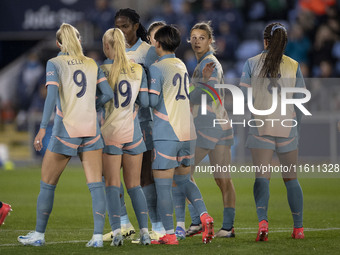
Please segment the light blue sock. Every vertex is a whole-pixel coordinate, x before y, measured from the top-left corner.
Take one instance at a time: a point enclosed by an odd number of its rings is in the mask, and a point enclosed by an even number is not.
[[[147,204],[151,224],[156,224],[158,219],[159,220],[157,214],[157,199],[156,188],[154,183],[151,184],[146,186],[145,186],[142,188]]]
[[[223,215],[223,223],[222,228],[229,231],[230,230],[231,230],[234,224],[235,214],[235,208],[227,207],[229,208],[224,208]]]
[[[188,207],[190,214],[192,222],[190,223],[197,225],[201,224],[200,216],[196,209],[194,207],[190,202],[188,205]]]
[[[53,185],[47,184],[42,181],[40,181],[40,192],[38,196],[37,202],[36,221],[36,231],[41,233],[45,233],[49,217],[53,207],[54,199],[54,194],[56,186],[57,185]]]
[[[162,221],[164,227],[168,234],[171,234],[168,232],[174,229],[173,218],[173,210],[172,189],[172,179],[166,179],[154,178],[156,187],[157,195],[157,205]]]
[[[131,223],[127,214],[126,215],[120,216],[120,219],[121,225],[126,225],[131,224]]]
[[[199,189],[196,184],[192,182],[190,178],[190,174],[186,174],[188,175],[174,175],[174,180],[179,188],[180,188],[185,195],[194,207],[200,216],[204,213],[208,212],[207,211],[206,207]]]
[[[124,224],[129,224],[130,222],[127,212],[126,207],[124,195],[124,187],[122,183],[121,182],[120,191],[120,196],[121,212],[121,218],[120,218],[122,226]]]
[[[139,229],[148,228],[148,212],[147,203],[142,189],[141,186],[137,186],[127,190],[128,193],[131,199],[132,205],[134,209],[135,213],[139,225]]]
[[[253,190],[254,198],[255,198],[256,210],[259,222],[263,221],[264,220],[268,221],[268,217],[267,215],[269,199],[270,195],[269,190],[269,180],[265,178],[256,178],[255,181]]]
[[[107,197],[106,195],[106,201],[105,199],[106,205],[106,211],[109,216],[108,202]],[[105,188],[106,186],[105,177],[103,176],[102,175],[102,181]],[[110,222],[110,217],[109,220]]]
[[[160,232],[164,232],[165,230],[164,225],[163,227],[162,220],[160,214],[159,209],[157,209],[157,222],[156,224],[157,226],[155,230],[159,231]]]
[[[92,200],[92,205],[94,224],[94,230],[93,234],[103,234],[104,225],[105,221],[106,203],[105,197],[104,186],[103,182],[92,182],[94,183],[89,183],[87,184],[91,194]]]
[[[106,194],[107,208],[109,220],[112,232],[113,231],[121,228],[120,213],[120,187],[114,186],[110,186],[106,187]]]
[[[178,222],[185,222],[185,214],[186,198],[184,194],[179,187],[175,186],[177,187],[172,187],[172,191],[174,207],[175,208],[176,220]],[[175,174],[174,178],[176,176]]]
[[[159,232],[164,232],[165,230],[161,221],[161,218],[160,221],[156,223],[153,224],[152,227],[153,230]],[[160,216],[159,217],[160,219]]]
[[[292,214],[295,228],[299,228],[303,227],[303,193],[300,185],[297,179],[295,179],[287,182],[285,182],[286,187],[287,191],[287,195],[288,201]]]

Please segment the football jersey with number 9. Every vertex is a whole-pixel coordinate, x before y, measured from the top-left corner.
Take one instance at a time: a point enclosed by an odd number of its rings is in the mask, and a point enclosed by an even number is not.
[[[52,71],[47,70],[47,78],[46,85],[57,85],[59,88],[59,96],[57,104],[62,109],[57,109],[57,114],[63,118],[63,123],[70,137],[79,137],[96,136],[96,115],[95,100],[98,76],[98,67],[93,59],[85,57],[81,59],[73,56],[61,54],[54,58],[50,59],[47,67],[53,65]]]

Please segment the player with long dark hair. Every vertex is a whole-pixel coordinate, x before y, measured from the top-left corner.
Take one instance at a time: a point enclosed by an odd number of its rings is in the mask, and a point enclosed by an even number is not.
[[[259,228],[256,241],[268,241],[268,218],[267,214],[269,197],[269,182],[271,173],[262,171],[261,166],[270,166],[274,151],[276,152],[281,165],[294,169],[298,160],[298,150],[299,128],[302,114],[298,108],[288,105],[285,116],[281,115],[281,107],[279,103],[277,108],[273,113],[266,115],[262,115],[252,114],[252,118],[258,122],[257,125],[250,127],[246,145],[251,151],[253,164],[259,167],[259,171],[255,174],[254,195],[259,223]],[[299,63],[283,54],[287,43],[287,32],[285,27],[279,23],[272,23],[267,25],[264,31],[264,51],[258,55],[248,59],[244,66],[240,84],[242,90],[246,93],[250,87],[252,90],[253,107],[258,110],[269,110],[273,104],[273,95],[277,95],[277,100],[281,102],[281,94],[282,88],[296,87],[300,88],[304,88],[305,86]],[[281,174],[287,190],[287,196],[294,222],[294,228],[292,236],[295,240],[304,238],[303,225],[303,195],[301,187],[298,181],[296,172],[293,171]],[[284,119],[289,119],[293,120],[290,124],[282,125],[275,125],[266,119],[275,120],[279,123]],[[286,98],[301,98],[303,93],[292,93]],[[290,125],[293,123],[297,123],[297,125]]]

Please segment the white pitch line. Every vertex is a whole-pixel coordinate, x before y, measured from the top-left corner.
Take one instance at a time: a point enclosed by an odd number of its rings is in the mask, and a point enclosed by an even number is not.
[[[87,240],[73,240],[69,241],[65,241],[51,242],[46,242],[47,245],[52,244],[59,244],[74,243],[83,243],[85,244],[89,241]],[[0,244],[0,247],[11,246],[25,246],[19,243],[15,243],[17,244]]]
[[[87,229],[69,229],[65,230],[61,229],[49,229],[48,231],[49,233],[54,232],[63,232],[78,231],[78,232],[85,231],[93,231],[93,229],[89,228]],[[32,231],[32,229],[26,230],[21,230],[5,229],[1,229],[1,232],[28,232]],[[103,230],[106,231],[110,231],[110,229],[106,229],[108,230]]]
[[[68,241],[64,241],[50,242],[46,242],[46,245],[58,244],[77,243],[84,243],[84,244],[89,241],[87,240],[72,240]],[[306,232],[323,231],[329,231],[340,230],[340,228],[323,228],[325,229],[317,228],[304,228],[305,233]],[[269,233],[275,233],[288,232],[292,230],[283,228],[282,229],[276,230],[270,230]],[[10,244],[0,244],[0,247],[20,246],[24,246],[22,244],[18,243],[14,244],[14,243]],[[238,236],[238,234],[253,234],[258,232],[256,231],[251,231],[249,232],[236,232]],[[248,230],[252,229],[256,230],[256,228],[236,228],[239,229],[244,229]],[[196,235],[199,236],[201,235]]]

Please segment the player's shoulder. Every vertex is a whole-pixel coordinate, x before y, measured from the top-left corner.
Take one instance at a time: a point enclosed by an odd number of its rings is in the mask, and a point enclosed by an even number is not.
[[[151,77],[151,78],[158,77],[163,77],[168,73],[169,69],[169,66],[168,68],[166,64],[165,66],[163,61],[159,61],[161,62],[156,62],[149,67],[149,73]]]
[[[185,67],[185,66],[184,62],[180,59],[176,57],[167,57],[163,59],[160,60],[162,61],[155,62],[153,65],[159,66],[162,69],[166,69],[168,70],[174,68],[181,68]]]
[[[83,62],[89,64],[87,65],[92,65],[96,67],[99,67],[99,64],[92,58],[85,56],[84,55]]]
[[[49,71],[56,70],[57,72],[61,69],[63,64],[62,63],[64,62],[62,58],[59,57],[61,56],[57,56],[52,58],[51,58],[47,61],[46,66],[46,70]]]
[[[209,63],[214,62],[217,68],[222,67],[220,63],[216,57],[215,55],[211,54],[207,55],[200,63],[200,65],[201,69],[205,67],[205,65]]]
[[[132,61],[130,61],[130,65],[137,68],[142,68],[142,65],[138,63],[136,63]]]
[[[51,58],[47,61],[48,65],[50,63],[51,65],[51,63],[55,64],[60,61],[62,60],[61,56],[57,56],[52,58]]]
[[[219,63],[219,62],[215,55],[213,54],[209,54],[203,58],[201,62],[202,63],[207,64],[205,63],[214,62]]]
[[[152,64],[149,68],[149,71],[160,71],[162,68],[162,63],[158,61],[156,61],[156,62]]]
[[[142,71],[143,69],[142,65],[134,62],[130,61],[130,64],[131,68],[135,70],[136,71]]]
[[[183,61],[180,59],[176,57],[177,58],[173,58],[176,65],[180,67],[185,67],[186,69],[186,67]]]
[[[261,53],[259,54],[258,54],[254,56],[247,59],[247,62],[252,63],[259,61],[262,55],[262,53]]]
[[[147,49],[149,49],[153,46],[148,43],[144,41],[142,41],[140,45],[140,47]]]
[[[143,40],[136,50],[138,52],[144,53],[142,54],[145,55],[149,52],[149,51],[152,46],[146,42],[144,41]]]
[[[292,59],[292,58],[285,55],[284,54],[282,58],[284,63],[285,63],[285,62],[297,67],[299,64],[296,60]]]
[[[245,67],[250,69],[250,72],[252,72],[257,69],[261,60],[262,54],[262,53],[259,54],[254,56],[247,59],[244,65],[244,69]]]

